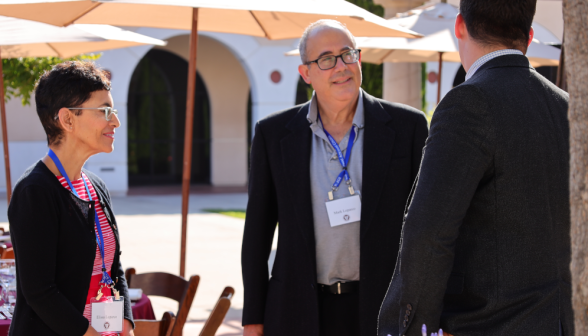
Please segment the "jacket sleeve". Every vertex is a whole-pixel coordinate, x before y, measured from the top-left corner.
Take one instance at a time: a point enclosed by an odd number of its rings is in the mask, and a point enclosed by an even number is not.
[[[266,142],[262,128],[258,122],[255,131],[255,135],[252,143],[250,175],[249,180],[249,198],[247,207],[241,258],[244,289],[243,325],[264,323],[265,307],[269,280],[268,261],[278,217],[278,208],[277,199],[268,157]]]
[[[415,181],[419,171],[423,154],[423,149],[429,133],[427,121],[423,114],[419,114],[414,133],[413,142],[413,151],[412,156],[413,160],[412,165],[412,177],[413,181]]]
[[[494,150],[494,136],[490,111],[490,106],[486,103],[484,95],[475,87],[470,85],[462,85],[450,92],[438,107],[432,121],[430,134],[427,141],[415,191],[409,206],[402,232],[401,249],[392,281],[380,311],[378,335],[403,335],[412,336],[420,335],[421,325],[426,324],[429,330],[438,330],[443,306],[443,300],[447,284],[453,265],[455,243],[458,237],[461,224],[480,181],[492,163]]]
[[[49,192],[40,186],[30,185],[15,192],[11,201],[8,213],[9,217],[11,238],[13,242],[17,266],[17,276],[21,290],[27,302],[43,322],[59,335],[68,336],[81,336],[88,330],[89,322],[58,289],[55,282],[57,268],[56,263],[58,246],[59,220],[58,206]]]
[[[134,328],[135,326],[132,314],[131,305],[131,301],[129,296],[128,287],[124,274],[124,271],[121,264],[120,259],[117,268],[115,277],[118,277],[118,281],[115,286],[115,287],[122,297],[124,297],[124,319],[129,320]]]

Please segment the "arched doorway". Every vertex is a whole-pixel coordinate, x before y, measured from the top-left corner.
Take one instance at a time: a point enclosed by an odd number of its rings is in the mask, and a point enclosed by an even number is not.
[[[134,71],[129,89],[128,102],[128,169],[130,186],[181,183],[184,141],[185,114],[188,64],[184,59],[164,50],[152,49],[141,60]],[[199,75],[197,75],[196,100],[194,111],[194,122],[191,182],[195,184],[210,184],[210,110],[208,94],[204,83]]]

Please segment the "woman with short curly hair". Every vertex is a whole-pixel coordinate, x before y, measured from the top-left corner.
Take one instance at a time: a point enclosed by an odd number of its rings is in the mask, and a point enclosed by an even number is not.
[[[120,250],[117,226],[112,209],[110,195],[103,181],[97,176],[82,167],[93,154],[113,152],[115,130],[120,124],[110,91],[110,82],[103,71],[90,62],[62,62],[43,74],[37,83],[35,94],[37,112],[47,136],[49,153],[25,172],[16,184],[8,212],[12,240],[16,258],[17,278],[17,300],[9,335],[14,336],[77,336],[118,335],[112,332],[98,332],[91,324],[92,299],[114,296],[124,297],[123,336],[133,335],[133,324],[127,285],[119,258]]]

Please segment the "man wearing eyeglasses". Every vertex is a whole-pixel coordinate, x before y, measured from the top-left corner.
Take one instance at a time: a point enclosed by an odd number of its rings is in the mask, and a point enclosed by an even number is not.
[[[251,151],[251,167],[249,183],[249,196],[242,251],[242,267],[245,292],[243,318],[244,336],[342,336],[375,335],[379,308],[394,269],[399,246],[404,207],[420,165],[421,154],[428,132],[426,120],[422,112],[407,106],[390,103],[372,96],[361,89],[361,51],[357,49],[354,38],[344,25],[336,21],[320,20],[310,25],[301,38],[299,48],[303,64],[299,66],[300,76],[316,90],[309,102],[272,115],[257,123]],[[279,234],[276,253],[271,252],[275,228],[279,221]],[[270,277],[268,271],[269,255],[276,255]]]

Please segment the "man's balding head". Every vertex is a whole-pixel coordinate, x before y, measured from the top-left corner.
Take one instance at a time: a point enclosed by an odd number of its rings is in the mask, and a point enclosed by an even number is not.
[[[323,19],[315,22],[308,26],[304,32],[300,40],[299,45],[299,50],[301,59],[303,64],[306,64],[308,61],[307,48],[308,40],[317,32],[323,29],[336,29],[344,31],[349,37],[353,45],[353,48],[356,48],[356,44],[354,36],[350,32],[345,25],[338,21],[329,19]]]
[[[303,64],[299,65],[299,73],[307,84],[311,84],[319,100],[323,103],[338,103],[344,101],[356,101],[362,81],[361,66],[361,57],[356,47],[355,40],[347,28],[339,22],[332,20],[321,20],[314,23],[307,28],[300,42],[300,51]],[[329,57],[333,62],[321,70],[318,60],[316,64],[310,63],[323,57]],[[357,56],[357,60],[353,61],[348,58],[346,63],[343,54],[353,50],[353,54]]]

